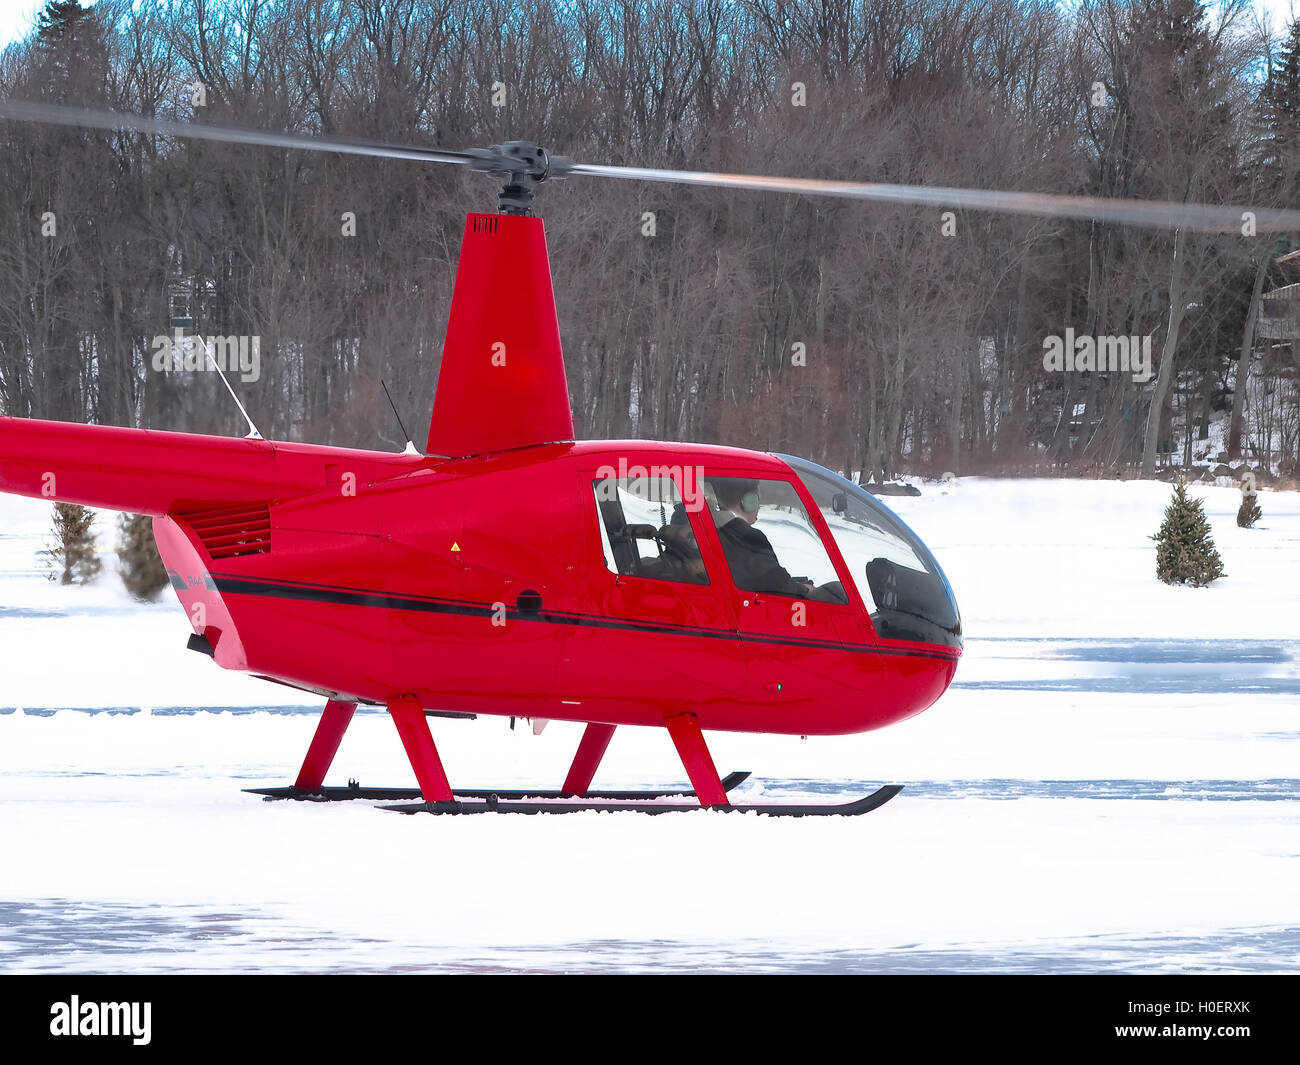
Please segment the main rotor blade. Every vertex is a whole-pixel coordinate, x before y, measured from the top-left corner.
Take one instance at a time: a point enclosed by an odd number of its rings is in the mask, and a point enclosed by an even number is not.
[[[113,111],[70,107],[30,101],[0,100],[0,117],[24,121],[114,130],[123,129],[183,138],[419,161],[471,165],[482,161],[475,153],[399,145],[336,137],[319,137],[216,124],[182,122]]]
[[[1241,232],[1251,221],[1255,232],[1300,232],[1300,210],[1246,207],[1019,192],[744,175],[574,163],[556,156],[549,159],[549,176],[557,178],[575,174],[712,187],[818,195],[949,209],[964,209],[1044,217],[1102,221],[1142,227],[1179,228],[1215,232]],[[332,137],[320,137],[217,124],[182,122],[127,113],[14,100],[0,100],[0,118],[115,130],[120,129],[185,138],[469,166],[477,171],[526,173],[518,160],[509,160],[499,147],[459,151]]]
[[[1103,221],[1136,226],[1240,233],[1252,212],[1256,232],[1300,231],[1300,210],[1255,208],[1035,193],[773,177],[597,165],[574,163],[566,169],[566,174],[584,174],[633,180],[831,196],[873,201],[1040,216]]]

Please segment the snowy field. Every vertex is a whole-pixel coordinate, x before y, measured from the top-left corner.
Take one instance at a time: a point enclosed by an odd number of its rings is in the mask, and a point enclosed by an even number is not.
[[[227,673],[184,647],[189,627],[169,591],[156,607],[131,603],[108,563],[97,586],[67,589],[44,579],[36,556],[50,523],[50,505],[0,495],[0,972],[673,971],[929,972],[1300,972],[1300,494],[1263,492],[1259,528],[1237,529],[1235,488],[1192,488],[1205,502],[1228,576],[1204,590],[1158,584],[1151,540],[1171,491],[1159,483],[974,480],[889,502],[930,545],[954,585],[969,642],[953,689],[925,715],[881,732],[833,740],[711,734],[719,770],[752,769],[740,799],[839,801],[891,781],[908,785],[896,800],[866,817],[805,820],[710,814],[441,818],[383,813],[364,803],[268,803],[239,789],[292,783],[320,707],[290,690]],[[490,720],[432,722],[454,785],[559,786],[581,729],[554,723],[540,736]],[[327,783],[412,786],[414,779],[386,714],[359,710]],[[616,735],[595,786],[634,787],[684,781],[666,733],[625,728]]]

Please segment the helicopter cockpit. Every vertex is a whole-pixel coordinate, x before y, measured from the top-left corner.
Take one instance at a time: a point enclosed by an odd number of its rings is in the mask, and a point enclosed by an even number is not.
[[[799,477],[818,506],[866,606],[878,635],[883,639],[919,641],[961,648],[961,618],[950,585],[927,547],[897,516],[863,488],[819,465],[798,457],[779,455]]]
[[[641,467],[636,476],[595,478],[593,482],[605,568],[621,576],[699,585],[712,583],[689,514],[703,511],[716,531],[728,572],[722,581],[741,591],[844,606],[851,603],[827,547],[793,483],[783,479],[713,475],[703,471],[698,478],[679,478],[670,470]],[[781,456],[816,503],[881,639],[925,642],[960,648],[960,619],[948,583],[925,545],[896,516],[862,488],[816,464],[795,457]],[[678,480],[689,487],[684,499]]]

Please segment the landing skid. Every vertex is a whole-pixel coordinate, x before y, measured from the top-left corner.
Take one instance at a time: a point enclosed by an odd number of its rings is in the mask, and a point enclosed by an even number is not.
[[[417,788],[365,788],[351,781],[348,787],[323,787],[312,790],[294,787],[255,789],[242,789],[247,793],[263,795],[266,800],[289,799],[321,802],[359,799],[380,800],[423,799],[422,791]],[[490,789],[464,790],[457,788],[452,790],[455,796],[470,799],[489,800],[494,797],[503,800],[537,799],[542,800],[561,800],[575,798],[573,793],[540,789],[507,790],[503,789]],[[589,791],[582,798],[593,800],[647,800],[676,797],[695,797],[695,791],[688,789],[663,791]],[[722,779],[723,790],[730,791],[738,786],[751,775],[748,771],[736,771]],[[692,805],[684,808],[699,809],[699,805]],[[610,807],[600,804],[601,809]]]
[[[787,817],[826,816],[855,816],[879,808],[903,790],[901,785],[886,785],[867,796],[841,804],[730,804],[728,793],[750,775],[739,771],[720,778],[706,744],[696,713],[671,710],[664,715],[664,724],[686,771],[691,786],[688,790],[592,791],[589,787],[617,726],[609,723],[588,722],[560,791],[529,789],[453,789],[444,770],[421,702],[413,693],[391,695],[386,704],[416,777],[419,788],[363,788],[353,779],[346,788],[322,786],[357,704],[336,698],[327,702],[298,776],[293,787],[244,789],[267,800],[288,799],[325,802],[359,799],[380,800],[404,799],[417,801],[379,807],[401,813],[466,814],[495,813],[538,814],[611,811],[656,814],[714,809]],[[694,800],[683,802],[664,802],[671,799]]]
[[[557,814],[600,811],[634,812],[648,814],[691,812],[707,809],[722,812],[756,813],[767,816],[852,816],[867,813],[885,804],[902,790],[902,785],[885,785],[868,796],[842,804],[780,805],[758,804],[719,804],[707,807],[696,804],[663,803],[643,801],[589,801],[596,793],[577,801],[514,801],[507,797],[518,793],[497,792],[489,795],[481,801],[422,802],[379,807],[383,809],[408,814],[425,813],[454,815],[492,813],[536,814]]]

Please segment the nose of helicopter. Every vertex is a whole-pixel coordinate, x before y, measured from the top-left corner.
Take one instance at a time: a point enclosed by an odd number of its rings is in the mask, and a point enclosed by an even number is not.
[[[950,653],[962,649],[960,616],[951,586],[928,547],[906,523],[872,494],[844,477],[807,460],[781,454],[812,496],[869,612],[878,639],[937,645]]]

